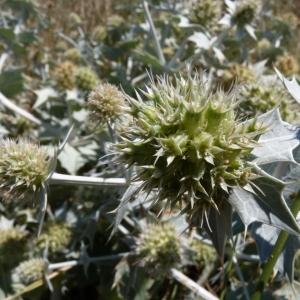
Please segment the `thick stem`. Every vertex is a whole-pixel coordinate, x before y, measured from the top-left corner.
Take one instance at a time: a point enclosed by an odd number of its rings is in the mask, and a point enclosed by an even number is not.
[[[262,273],[260,277],[254,293],[251,298],[251,300],[259,300],[261,297],[264,290],[273,271],[275,265],[282,251],[286,241],[289,235],[289,233],[284,231],[281,231],[275,245]],[[296,216],[300,210],[300,190],[299,190],[296,198],[292,206],[291,210],[292,214],[296,217]]]
[[[78,176],[62,174],[57,173],[53,173],[50,179],[49,180],[49,184],[56,184],[71,185],[92,186],[104,186],[108,187],[109,186],[124,187],[128,187],[129,185],[124,178],[104,178],[96,177]]]

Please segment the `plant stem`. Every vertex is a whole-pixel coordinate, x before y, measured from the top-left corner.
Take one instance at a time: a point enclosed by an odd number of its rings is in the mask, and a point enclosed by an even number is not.
[[[156,48],[157,54],[160,61],[163,66],[165,66],[166,63],[164,55],[161,48],[153,22],[153,21],[148,8],[148,2],[146,1],[142,1],[147,21],[148,21],[150,28],[150,30],[152,34]]]
[[[173,268],[170,271],[173,278],[185,286],[196,294],[196,295],[201,297],[205,299],[206,300],[218,300],[218,298],[192,280],[181,272]]]
[[[251,298],[251,300],[258,300],[260,299],[268,281],[271,275],[275,265],[282,251],[286,241],[289,235],[289,233],[284,231],[281,231],[275,245],[262,273],[260,277],[254,293]],[[300,209],[300,190],[299,190],[296,198],[295,199],[291,209],[292,214],[293,214],[295,218]]]
[[[128,187],[129,185],[124,178],[106,178],[94,177],[80,176],[61,174],[57,173],[53,173],[50,179],[49,180],[49,184],[55,184],[72,185],[93,186],[105,186]]]
[[[83,262],[79,260],[72,260],[74,261],[69,261],[58,263],[49,264],[48,269],[51,270],[63,268],[67,267],[71,267],[84,264],[83,263]],[[99,257],[91,257],[89,258],[89,262],[94,262],[94,263],[103,261],[114,260],[120,259],[129,254],[130,253],[121,253],[117,254]]]

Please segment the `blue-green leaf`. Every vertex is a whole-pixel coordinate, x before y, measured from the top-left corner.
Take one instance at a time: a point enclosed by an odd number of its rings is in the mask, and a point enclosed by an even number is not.
[[[262,176],[251,181],[254,183],[253,189],[256,194],[247,191],[241,188],[237,188],[233,189],[228,200],[229,202],[235,209],[240,216],[246,226],[247,226],[256,221],[264,223],[284,230],[290,233],[298,235],[300,234],[300,230],[298,225],[283,197],[283,191],[287,184],[271,176],[254,165],[252,165],[255,172]]]

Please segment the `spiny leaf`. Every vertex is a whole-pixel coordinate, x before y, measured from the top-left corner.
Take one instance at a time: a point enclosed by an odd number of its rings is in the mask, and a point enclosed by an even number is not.
[[[113,229],[110,235],[109,240],[111,239],[114,234],[117,230],[127,210],[128,205],[131,199],[136,196],[137,193],[139,192],[140,186],[136,184],[131,184],[133,185],[130,185],[124,194],[116,211],[117,212],[114,224]]]
[[[262,135],[259,140],[260,146],[254,149],[251,154],[257,157],[252,161],[258,165],[260,165],[271,163],[279,161],[288,161],[295,162],[293,156],[293,151],[299,144],[299,132],[300,128],[289,124],[281,120],[278,108],[277,110],[269,112],[265,114],[258,118],[258,122],[265,120],[269,123],[266,124],[272,124],[272,130]]]
[[[256,194],[251,193],[241,189],[233,189],[228,200],[229,202],[239,214],[245,225],[247,226],[256,221],[271,225],[284,230],[290,233],[300,235],[300,230],[296,221],[289,209],[283,197],[283,191],[287,184],[282,181],[275,178],[263,171],[253,164],[252,167],[262,177],[252,180],[255,186],[253,188]]]
[[[289,92],[300,105],[300,87],[295,78],[295,77],[290,81],[284,77],[280,71],[276,68],[274,67],[275,70],[278,76],[283,83],[286,88]]]
[[[208,224],[205,218],[204,219],[203,227],[210,238],[221,260],[222,264],[223,264],[224,255],[225,247],[227,239],[232,237],[232,206],[228,202],[224,200],[218,208],[221,213],[220,213],[215,209],[211,207],[208,218]]]

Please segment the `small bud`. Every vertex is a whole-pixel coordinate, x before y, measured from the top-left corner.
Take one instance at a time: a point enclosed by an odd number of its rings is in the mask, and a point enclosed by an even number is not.
[[[82,21],[80,17],[77,13],[72,12],[72,13],[69,14],[69,20],[71,24],[69,25],[74,26],[78,26],[82,24]]]

